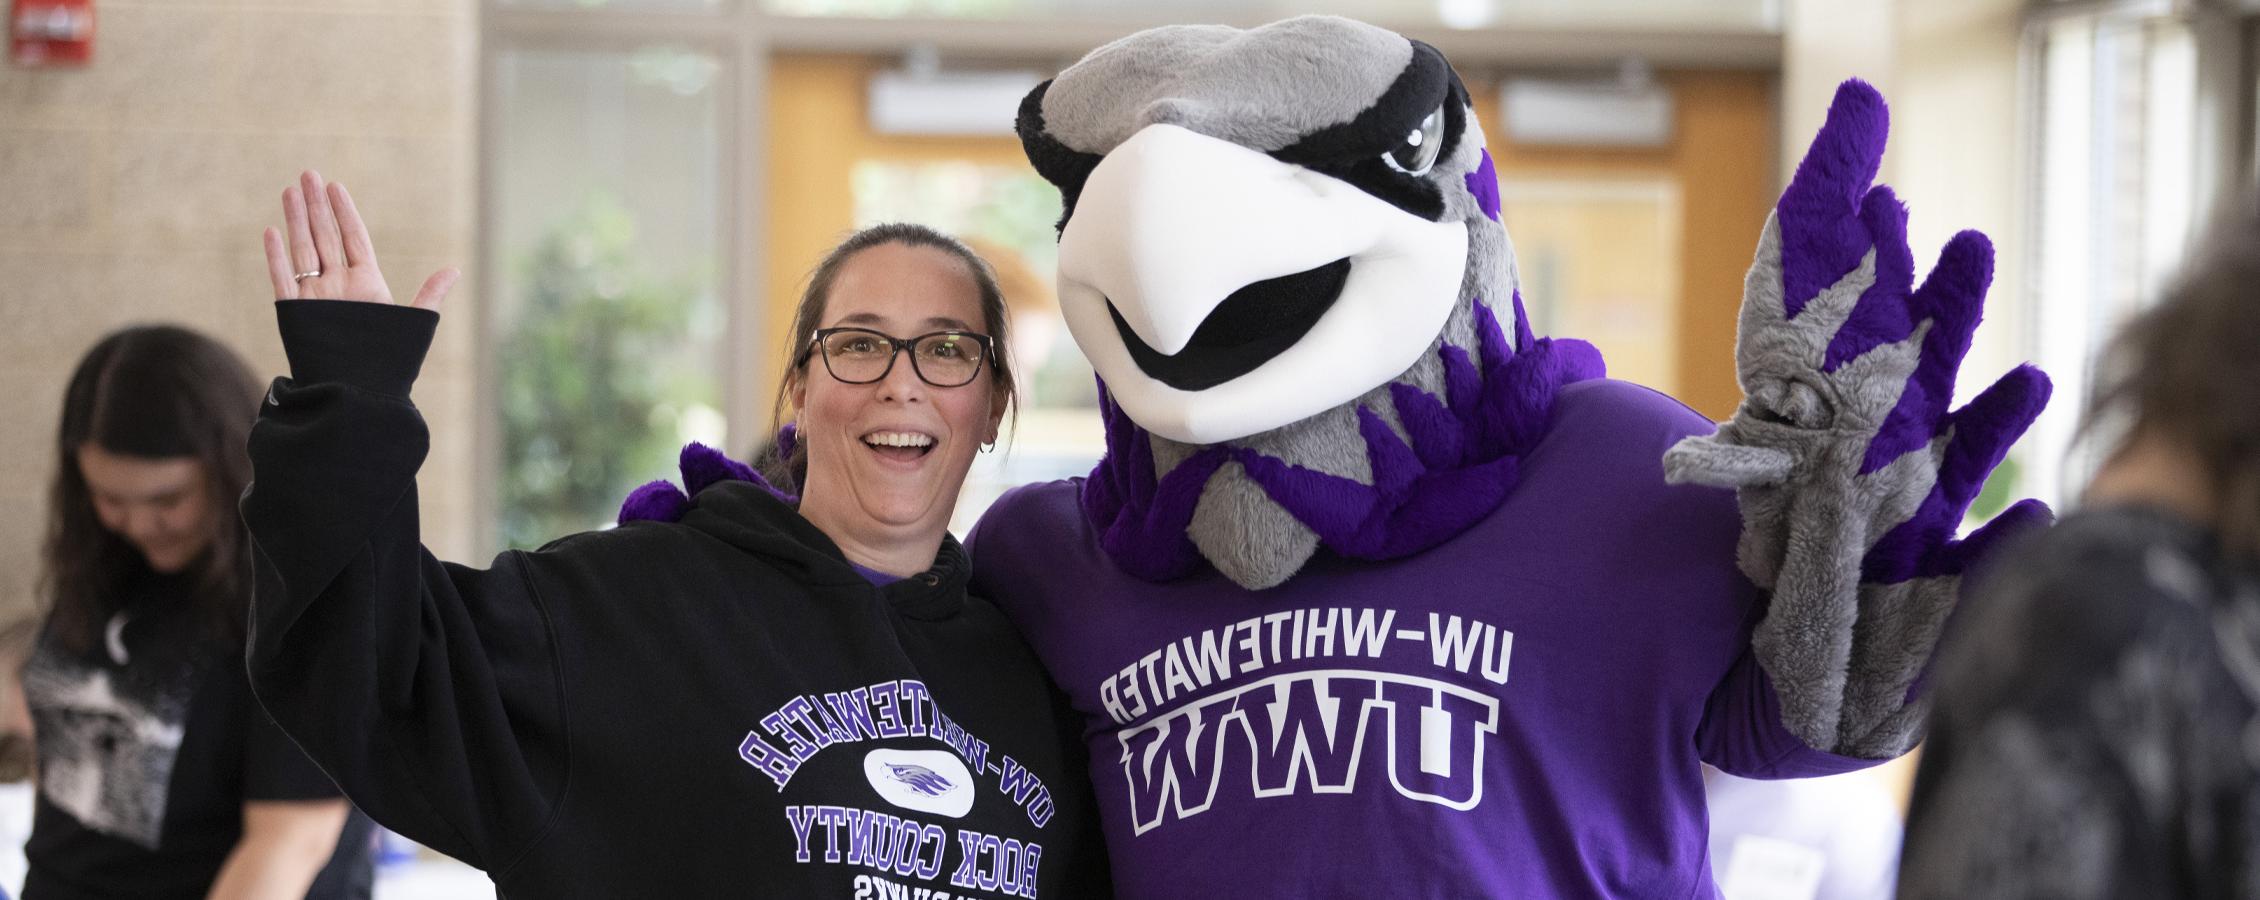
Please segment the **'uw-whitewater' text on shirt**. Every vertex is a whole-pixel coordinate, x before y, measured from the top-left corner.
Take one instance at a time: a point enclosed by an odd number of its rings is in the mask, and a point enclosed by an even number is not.
[[[1029,486],[1001,497],[970,538],[978,590],[995,599],[1024,633],[1086,721],[1091,769],[1119,888],[1130,897],[1477,896],[1685,898],[1712,896],[1700,761],[1749,778],[1815,776],[1874,764],[1808,749],[1781,727],[1773,689],[1748,648],[1763,597],[1734,567],[1739,520],[1731,491],[1664,484],[1659,459],[1680,438],[1711,429],[1703,418],[1661,394],[1621,382],[1593,381],[1564,388],[1549,434],[1525,462],[1521,483],[1498,510],[1457,538],[1409,558],[1377,563],[1320,554],[1280,587],[1248,592],[1209,569],[1179,581],[1148,584],[1114,567],[1076,503],[1079,480]]]

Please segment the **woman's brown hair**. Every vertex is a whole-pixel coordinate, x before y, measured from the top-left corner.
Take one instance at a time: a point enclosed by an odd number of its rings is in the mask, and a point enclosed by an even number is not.
[[[772,421],[782,425],[789,392],[798,379],[806,377],[810,361],[809,346],[822,321],[831,289],[845,263],[860,251],[890,243],[932,248],[948,253],[966,266],[977,287],[983,332],[991,338],[991,379],[1006,411],[1014,409],[1018,395],[1008,349],[1008,317],[1006,302],[996,274],[990,264],[961,241],[926,226],[909,223],[885,223],[856,231],[827,253],[812,272],[800,298],[784,351],[789,367],[780,380],[772,407]],[[768,444],[755,454],[755,465],[765,479],[782,491],[797,492],[806,476],[806,446],[794,441]]]
[[[42,593],[50,606],[48,631],[68,649],[82,654],[97,645],[101,630],[123,601],[122,593],[150,570],[140,552],[101,523],[77,460],[77,451],[88,443],[116,455],[154,459],[191,457],[199,463],[220,524],[205,553],[187,569],[191,606],[210,637],[241,640],[250,591],[248,541],[236,504],[252,475],[245,445],[262,396],[259,383],[241,358],[214,340],[181,327],[158,325],[126,328],[103,338],[81,358],[64,394],[43,559]]]
[[[2083,430],[2092,430],[2100,420],[2122,427],[2126,442],[2153,436],[2179,446],[2196,462],[2216,503],[2214,524],[2227,551],[2260,557],[2260,197],[2247,196],[2231,214],[2221,219],[2158,304],[2135,317],[2116,338],[2106,354]]]

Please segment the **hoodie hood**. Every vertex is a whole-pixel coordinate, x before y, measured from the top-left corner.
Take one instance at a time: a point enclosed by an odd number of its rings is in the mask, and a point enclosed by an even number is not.
[[[792,580],[813,586],[857,591],[874,589],[868,580],[852,567],[836,543],[799,513],[785,498],[758,480],[727,479],[709,484],[691,496],[680,517],[680,524],[763,559]],[[875,589],[901,614],[928,620],[946,618],[962,610],[970,571],[967,555],[954,537],[946,534],[930,569]]]

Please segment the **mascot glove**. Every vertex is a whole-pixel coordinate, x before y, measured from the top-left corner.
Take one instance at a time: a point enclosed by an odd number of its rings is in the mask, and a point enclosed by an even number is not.
[[[1782,700],[1785,724],[1810,746],[1862,755],[1893,755],[1914,739],[1921,710],[1909,708],[1963,571],[2004,535],[2049,521],[2050,511],[2036,500],[2018,503],[1964,541],[1952,536],[1987,476],[2045,405],[2051,384],[2039,369],[2020,365],[1959,410],[1948,410],[1993,271],[1991,242],[1975,230],[1955,234],[1921,287],[1914,289],[1906,210],[1887,186],[1870,187],[1880,165],[1888,123],[1884,101],[1869,85],[1851,80],[1839,87],[1825,123],[1765,227],[1745,285],[1736,356],[1744,403],[1715,434],[1686,439],[1666,453],[1668,480],[1736,489],[1744,525],[1738,555],[1742,571],[1773,597],[1752,641]]]

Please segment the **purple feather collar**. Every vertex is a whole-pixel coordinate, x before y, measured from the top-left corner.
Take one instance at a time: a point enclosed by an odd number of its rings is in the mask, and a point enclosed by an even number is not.
[[[1204,562],[1186,532],[1203,487],[1226,460],[1237,462],[1271,499],[1316,533],[1324,547],[1342,556],[1376,561],[1420,553],[1457,535],[1500,506],[1519,479],[1519,462],[1545,432],[1557,392],[1566,384],[1603,376],[1604,366],[1597,350],[1583,341],[1534,338],[1518,293],[1514,298],[1517,348],[1510,348],[1496,316],[1480,300],[1474,305],[1480,362],[1458,347],[1446,345],[1438,352],[1446,374],[1446,397],[1441,399],[1408,384],[1391,384],[1391,399],[1411,442],[1401,439],[1374,411],[1361,405],[1357,415],[1373,473],[1372,485],[1298,466],[1245,448],[1213,444],[1156,479],[1149,435],[1126,416],[1101,385],[1101,408],[1106,424],[1108,451],[1083,486],[1081,505],[1105,549],[1124,571],[1153,582],[1189,575]]]

